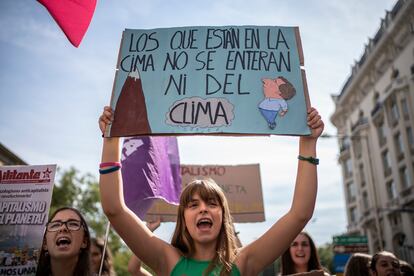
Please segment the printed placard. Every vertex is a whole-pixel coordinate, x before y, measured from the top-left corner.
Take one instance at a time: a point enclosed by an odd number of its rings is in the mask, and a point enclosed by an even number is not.
[[[242,222],[261,222],[265,220],[263,200],[259,164],[249,164],[247,165],[181,165],[181,175],[183,187],[192,180],[196,179],[211,178],[222,188],[229,203],[230,211],[234,221],[239,223]],[[167,204],[165,201],[157,200],[147,213],[146,220],[151,221],[155,219],[160,216],[162,221],[176,221],[177,209],[177,205]]]
[[[48,217],[52,194],[56,169],[56,165],[36,165],[32,166],[0,166],[0,262],[0,275],[35,275],[37,266],[36,262],[38,258],[42,244],[43,236]]]
[[[142,30],[127,29],[123,32],[110,105],[115,111],[113,124],[107,129],[106,136],[165,135],[204,134],[266,135],[271,134],[296,135],[306,135],[311,134],[306,122],[306,109],[309,104],[305,73],[301,66],[303,62],[303,55],[298,27],[258,26],[225,26],[217,27],[196,27],[166,28]]]

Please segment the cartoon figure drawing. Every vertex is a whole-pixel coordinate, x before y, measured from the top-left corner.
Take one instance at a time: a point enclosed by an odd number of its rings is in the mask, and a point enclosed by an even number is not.
[[[260,112],[266,120],[270,129],[274,129],[276,126],[276,119],[278,115],[284,116],[288,110],[288,106],[286,100],[290,100],[297,93],[294,87],[288,80],[283,77],[278,77],[274,79],[266,78],[262,78],[263,86],[263,91],[265,99],[261,101],[258,107]]]

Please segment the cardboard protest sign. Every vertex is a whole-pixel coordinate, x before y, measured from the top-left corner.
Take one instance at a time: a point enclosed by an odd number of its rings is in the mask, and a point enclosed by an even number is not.
[[[260,169],[259,164],[250,164],[248,165],[237,165],[233,166],[217,165],[181,165],[181,177],[183,187],[193,179],[208,178],[214,179],[218,185],[222,188],[228,200],[231,213],[235,222],[261,222],[265,220],[262,190],[261,186]],[[148,221],[155,220],[156,216],[160,216],[162,221],[176,221],[177,210],[177,206],[158,200],[154,204],[147,213],[146,220]]]
[[[56,165],[40,165],[36,166],[0,166],[0,271],[0,275],[35,275],[36,271],[36,262],[42,245],[43,235],[48,218],[53,188]]]
[[[303,64],[303,55],[298,27],[256,26],[234,26],[208,27],[195,27],[166,28],[143,30],[126,29],[123,34],[116,69],[115,78],[110,105],[115,111],[112,126],[107,129],[105,136],[163,135],[208,134],[264,135],[273,134],[296,135],[306,135],[311,134],[306,122],[306,109],[309,104],[305,73],[301,68]]]

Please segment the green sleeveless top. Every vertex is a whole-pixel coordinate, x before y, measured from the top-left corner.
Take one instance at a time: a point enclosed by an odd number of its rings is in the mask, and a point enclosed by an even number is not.
[[[177,264],[175,266],[171,273],[171,276],[202,276],[204,271],[205,271],[210,263],[210,261],[200,261],[188,258],[182,257],[181,257]],[[213,271],[209,273],[209,276],[216,276],[220,275],[221,267],[216,267]],[[241,275],[236,265],[233,265],[233,267],[231,273],[232,276],[239,276]]]

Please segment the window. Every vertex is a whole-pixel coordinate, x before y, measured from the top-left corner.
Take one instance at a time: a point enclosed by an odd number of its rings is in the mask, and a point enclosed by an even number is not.
[[[394,181],[392,180],[386,183],[387,194],[389,199],[392,200],[396,198],[397,198],[397,193]]]
[[[354,153],[356,157],[356,158],[360,158],[362,154],[362,150],[361,139],[360,137],[355,137],[353,140],[353,145]]]
[[[403,98],[401,101],[401,103],[402,113],[405,120],[409,120],[409,112],[408,103],[406,98]]]
[[[399,117],[399,115],[400,117],[397,103],[394,98],[393,100],[392,98],[391,103],[391,114],[390,112],[391,120],[392,124],[394,125],[398,123]]]
[[[401,223],[401,215],[399,214],[394,214],[389,216],[390,222],[393,227],[399,226]]]
[[[382,159],[384,171],[384,175],[387,176],[391,173],[390,161],[388,152],[387,150],[382,153]]]
[[[348,202],[354,202],[356,199],[356,188],[354,183],[353,182],[349,182],[351,183],[347,184],[347,188]]]
[[[409,173],[406,167],[404,167],[400,169],[400,173],[401,185],[403,189],[409,188],[412,184],[409,174]]]
[[[400,160],[404,157],[404,146],[403,142],[402,137],[398,132],[394,137],[394,142],[396,150],[397,159]]]
[[[346,136],[340,139],[340,150],[341,152],[346,150],[349,149],[350,145],[350,140],[348,136]]]
[[[360,164],[359,169],[360,174],[360,178],[361,186],[364,187],[366,183],[365,176],[364,168],[363,164]]]
[[[408,143],[411,147],[412,148],[414,148],[414,139],[412,129],[411,127],[407,127],[406,130],[407,137]]]
[[[364,209],[364,210],[368,210],[369,208],[369,202],[368,195],[366,191],[364,191],[362,195],[362,201]]]
[[[386,140],[386,135],[384,126],[384,122],[382,121],[377,125],[377,129],[378,139],[381,147],[382,146],[385,144]]]
[[[357,221],[359,218],[358,213],[356,207],[352,207],[351,209],[350,207],[350,219],[352,223],[358,222]]]
[[[345,161],[344,166],[344,173],[346,178],[351,177],[353,173],[352,168],[352,162],[350,158],[349,158]]]

